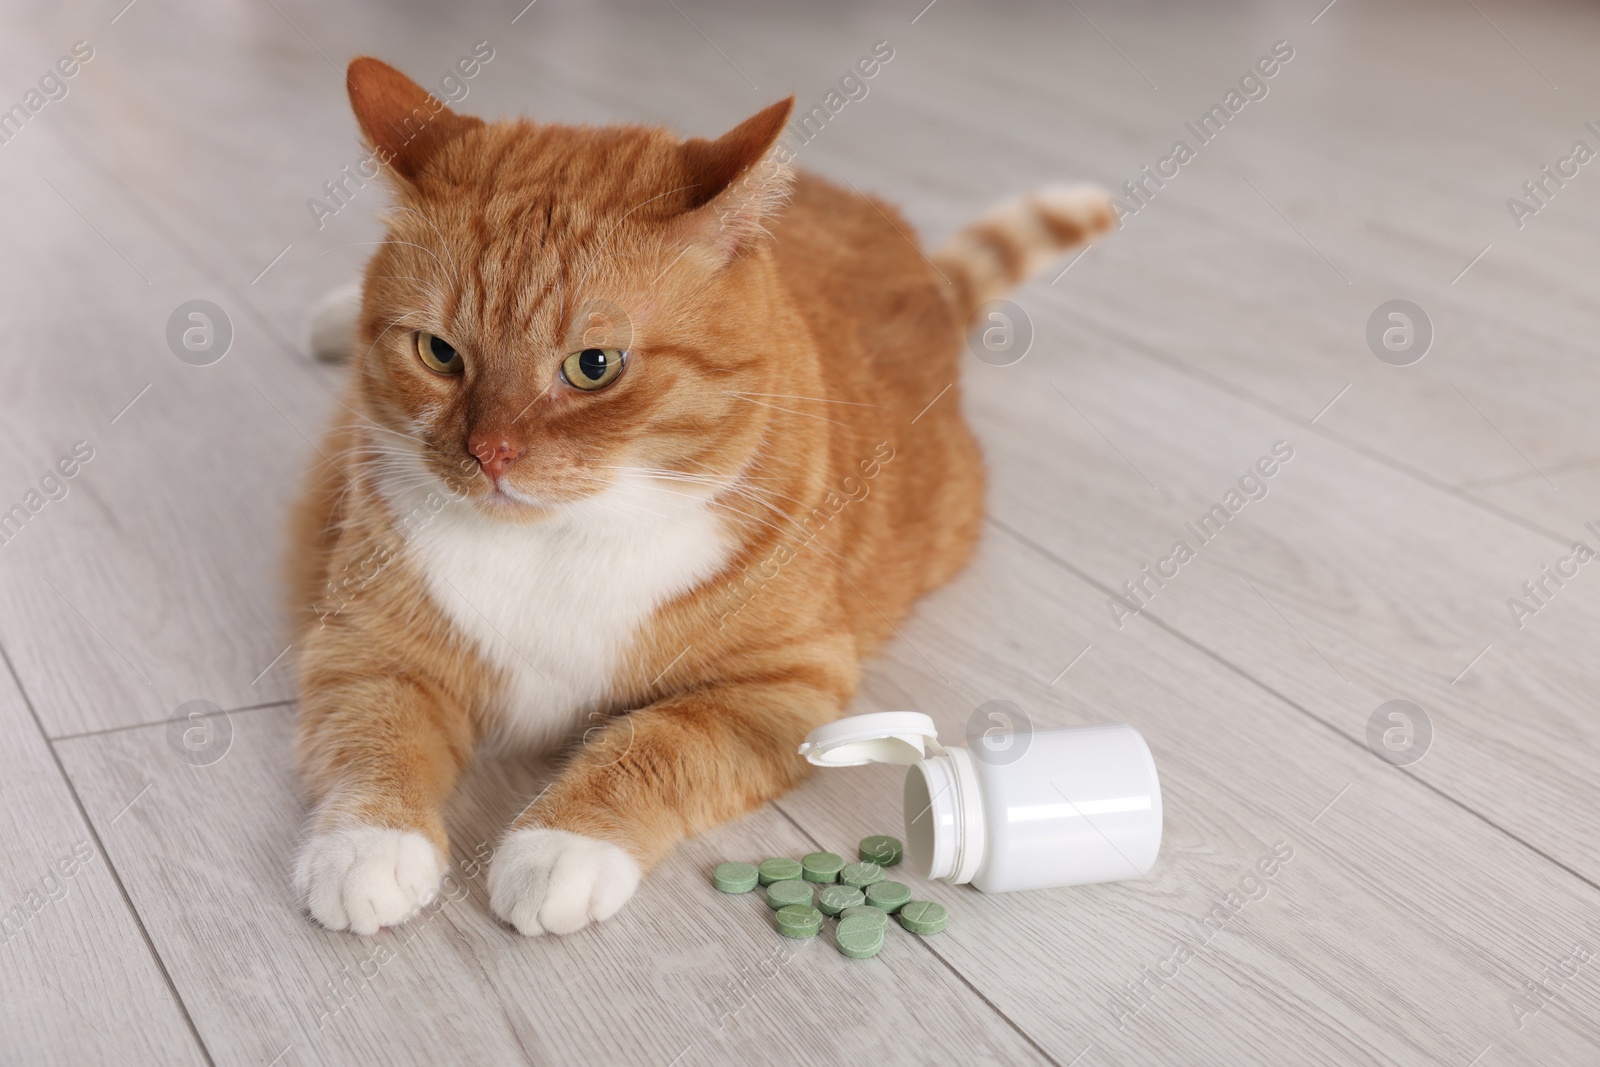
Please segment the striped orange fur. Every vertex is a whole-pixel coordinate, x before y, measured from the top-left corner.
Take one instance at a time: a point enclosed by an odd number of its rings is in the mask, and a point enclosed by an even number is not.
[[[836,717],[854,693],[862,664],[922,594],[947,581],[970,557],[984,507],[980,451],[960,412],[957,368],[967,317],[1045,257],[1104,230],[1110,213],[1099,194],[1036,198],[973,225],[927,261],[894,208],[791,169],[776,143],[793,101],[771,106],[716,140],[681,139],[662,129],[497,122],[457,116],[387,64],[358,58],[349,69],[351,103],[393,186],[387,237],[367,267],[347,392],[295,516],[290,571],[302,697],[297,753],[314,811],[296,876],[311,913],[327,926],[366,933],[406,918],[435,893],[449,853],[440,810],[473,753],[485,744],[564,755],[554,783],[507,830],[488,879],[493,910],[522,933],[567,932],[617,911],[643,873],[682,839],[750,811],[795,785],[807,767],[795,751],[807,731]],[[615,381],[593,392],[575,388],[566,357],[589,349],[626,353]],[[418,333],[441,338],[461,357],[459,374],[430,369],[418,353]]]

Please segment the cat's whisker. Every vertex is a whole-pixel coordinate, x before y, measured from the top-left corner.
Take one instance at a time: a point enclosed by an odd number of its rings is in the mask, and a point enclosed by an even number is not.
[[[364,439],[347,446],[336,454],[353,458],[377,461],[401,457],[387,442]]]
[[[385,481],[385,488],[390,494],[403,495],[417,489],[428,487],[435,481],[430,474],[426,476],[413,476],[410,480],[402,481]]]
[[[618,493],[612,493],[604,495],[596,494],[583,499],[578,506],[589,505],[607,510],[614,514],[626,514],[617,510],[623,506],[659,519],[669,519],[669,515],[655,508],[649,507],[642,501],[630,498],[626,489]]]
[[[373,429],[381,429],[381,427],[369,426],[357,423],[354,428],[358,431],[354,443],[346,447],[377,449],[381,448],[392,451],[399,455],[408,454],[409,450],[401,451],[402,447],[387,438],[366,436],[366,431]]]
[[[366,356],[369,357],[378,344],[388,332],[396,326],[402,324],[404,318],[397,318],[390,323],[384,330],[380,332],[366,352]]]
[[[801,523],[782,512],[777,513],[794,529],[789,529],[762,517],[735,507],[725,501],[712,501],[713,505],[740,516],[752,522],[782,534],[788,534],[798,531],[806,535],[806,543],[813,543],[813,533]],[[662,486],[649,486],[629,485],[625,488],[630,491],[654,491],[676,496],[702,504],[706,503],[701,497],[672,490]],[[818,552],[842,565],[843,561],[835,552],[818,545]]]
[[[323,251],[320,255],[325,255],[339,248],[366,246],[379,246],[391,244],[414,247],[433,257],[443,271],[444,265],[433,252],[423,246],[411,242],[398,240],[391,238],[384,241],[376,242],[357,242],[335,246]]]
[[[774,475],[758,475],[754,472],[755,464],[752,460],[743,470],[736,473],[729,473],[718,471],[703,463],[690,459],[685,461],[702,468],[706,476],[713,477],[723,484],[748,486],[752,491],[804,507],[804,502],[774,490],[765,487],[763,483],[789,484],[790,479]]]
[[[768,498],[787,502],[803,509],[809,509],[812,505],[806,502],[783,493],[754,484],[748,475],[742,475],[727,484],[734,490],[764,500]]]
[[[381,461],[384,457],[378,453],[348,450],[329,456],[338,466],[352,468],[359,471],[365,468],[369,462]]]
[[[426,279],[415,276],[403,275],[375,275],[371,276],[373,280],[406,280],[418,282],[422,286],[430,288],[437,292],[437,283],[430,279]]]
[[[650,493],[658,493],[689,501],[694,505],[703,506],[709,502],[705,498],[692,493],[683,492],[659,485],[626,483],[615,483],[607,489],[610,495],[634,495]]]
[[[745,484],[740,479],[728,480],[697,475],[687,472],[647,468],[619,466],[608,468],[644,474],[657,479],[702,484],[716,489],[718,494],[729,492],[745,497],[752,502],[769,508],[788,519],[787,513],[766,497],[787,501],[803,509],[810,508],[805,502],[773,491]]]
[[[663,499],[645,500],[629,497],[633,496],[634,490],[630,488],[618,494],[608,494],[607,502],[631,508],[665,521],[670,521],[673,517],[693,513],[696,509],[692,500],[686,503]]]
[[[439,237],[443,249],[446,255],[450,257],[453,280],[459,278],[453,255],[450,251],[448,243],[436,224],[422,212],[413,206],[408,206],[402,209],[402,213],[408,213],[416,215],[429,225]]]
[[[607,469],[640,474],[655,477],[710,480],[710,476],[702,476],[667,468],[653,468],[628,465],[595,465],[600,469]]]
[[[610,468],[634,473],[638,473],[653,479],[702,485],[714,490],[712,498],[725,492],[733,492],[751,495],[751,499],[770,507],[774,506],[754,495],[758,492],[774,496],[780,496],[767,490],[757,490],[741,486],[736,482],[717,477],[697,475],[689,472],[625,466]]]
[[[349,411],[359,419],[363,421],[359,424],[364,428],[394,435],[411,441],[424,447],[428,447],[428,442],[415,435],[380,425],[360,412],[341,403]]]
[[[724,395],[753,404],[786,413],[816,419],[833,424],[850,428],[848,424],[813,413],[790,409],[756,400],[738,393],[724,392]]]
[[[666,488],[653,482],[675,482],[679,484],[702,487],[712,491],[699,494],[683,493],[679,495],[690,496],[704,504],[713,503],[726,487],[722,483],[687,477],[676,477],[666,474],[654,474],[645,476],[652,482],[636,488],[662,490]]]
[[[636,205],[623,214],[606,233],[596,245],[596,254],[592,254],[586,261],[584,271],[575,288],[580,290],[587,279],[590,269],[596,260],[595,256],[605,245],[625,220],[635,212],[655,201],[672,194],[694,188],[694,182],[676,188],[667,190]]]
[[[448,306],[450,292],[436,280],[404,275],[373,275],[374,280],[382,279],[389,280],[408,280],[416,282],[422,299],[412,302],[419,308],[431,307],[438,308]]]
[[[825,398],[801,396],[792,394],[762,393],[743,391],[733,391],[726,394],[736,396],[740,398],[758,397],[801,400],[870,408],[879,408],[879,405]]]
[[[686,245],[652,280],[652,284],[659,283],[661,278],[687,254],[690,250],[691,246]]]

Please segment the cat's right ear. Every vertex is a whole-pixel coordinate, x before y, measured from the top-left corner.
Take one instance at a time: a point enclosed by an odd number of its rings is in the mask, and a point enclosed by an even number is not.
[[[352,59],[347,72],[347,87],[355,118],[379,159],[401,177],[411,181],[445,144],[484,123],[479,118],[457,115],[441,101],[395,68],[370,56]]]
[[[690,190],[690,209],[680,224],[685,237],[707,249],[719,260],[726,263],[765,232],[764,224],[780,210],[790,195],[794,174],[789,164],[790,154],[777,142],[795,105],[793,96],[763,109],[715,140],[693,139],[684,142],[679,151]]]

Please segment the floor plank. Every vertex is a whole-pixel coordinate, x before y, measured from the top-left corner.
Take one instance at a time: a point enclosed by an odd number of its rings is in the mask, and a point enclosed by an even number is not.
[[[1419,702],[1433,718],[1435,746],[1412,771],[1442,790],[1473,796],[1470,807],[1593,879],[1600,878],[1600,855],[1587,831],[1564,813],[1593,787],[1592,678],[1565,665],[1577,662],[1600,612],[1600,589],[1573,582],[1541,627],[1517,626],[1505,602],[1563,554],[1563,544],[1393,471],[1389,466],[1202,385],[1119,343],[1036,314],[1059,334],[1055,351],[969,377],[973,415],[981,426],[1014,428],[988,434],[994,517],[1088,576],[1101,589],[1095,605],[1115,640],[1149,621],[1111,604],[1127,582],[1143,582],[1145,611],[1353,738],[1364,738],[1368,719],[1385,700],[1401,697]],[[1203,542],[1192,528],[1280,440],[1296,451],[1222,533]],[[1197,554],[1159,588],[1142,570],[1170,556],[1180,539]],[[1032,443],[1045,433],[1056,445],[1046,453]],[[1069,488],[1041,495],[1040,483]]]
[[[4,1033],[2,1060],[46,1064],[107,1063],[122,1059],[143,1063],[204,1064],[206,1058],[133,910],[123,895],[117,872],[108,864],[99,830],[89,825],[7,669],[0,681],[0,832],[6,847],[0,853],[0,1033]]]
[[[331,404],[326,373],[278,349],[235,312],[232,345],[221,361],[207,367],[184,364],[169,348],[166,325],[177,307],[195,298],[232,306],[229,297],[193,269],[109,176],[81,163],[42,116],[7,146],[0,187],[13,209],[0,218],[0,233],[9,253],[0,263],[13,344],[5,357],[11,376],[0,410],[8,428],[0,511],[27,502],[30,490],[43,505],[0,549],[0,587],[17,610],[0,615],[0,634],[52,737],[168,718],[185,700],[205,699],[230,708],[281,700],[290,695],[286,670],[266,671],[285,646],[279,564],[285,509],[312,450],[305,435],[317,434]],[[76,449],[85,456],[59,500],[43,503],[39,488]]]

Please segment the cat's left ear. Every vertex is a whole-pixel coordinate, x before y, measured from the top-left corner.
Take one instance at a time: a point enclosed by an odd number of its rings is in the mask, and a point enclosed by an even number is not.
[[[380,162],[390,164],[394,173],[407,180],[414,180],[423,168],[446,144],[470,130],[484,125],[479,118],[458,115],[431,93],[388,64],[370,57],[352,59],[347,71],[347,88],[352,108],[366,140],[371,144]]]
[[[764,234],[764,223],[781,209],[789,195],[794,177],[787,149],[776,142],[790,115],[795,101],[792,96],[758,112],[715,140],[697,138],[686,141],[680,148],[687,184],[692,186],[689,212],[681,221],[685,238],[706,248],[726,263]]]

